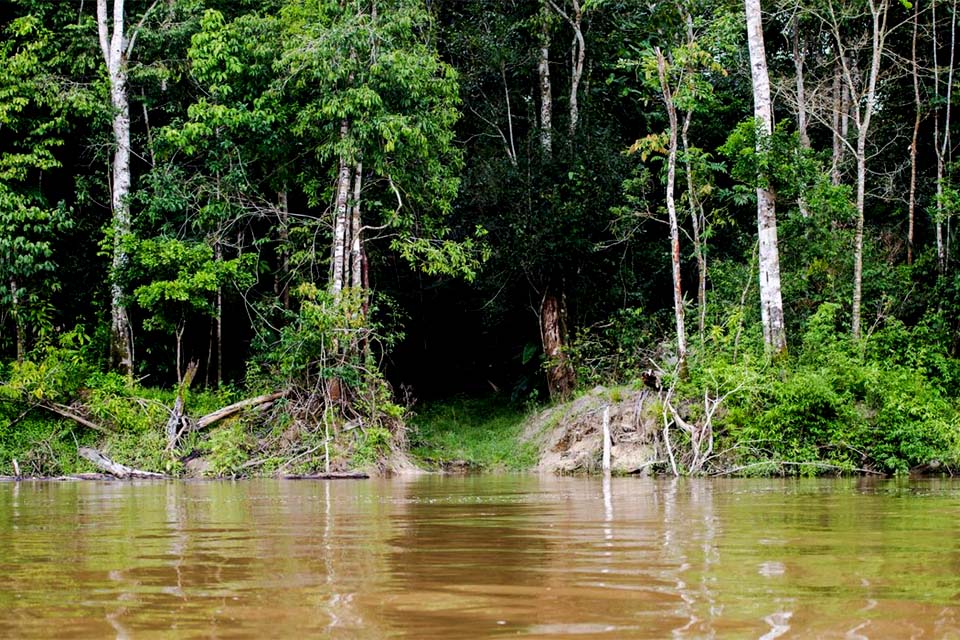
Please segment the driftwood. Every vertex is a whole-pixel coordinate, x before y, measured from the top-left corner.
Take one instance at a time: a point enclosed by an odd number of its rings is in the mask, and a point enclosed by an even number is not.
[[[201,429],[209,426],[221,420],[237,413],[245,409],[273,402],[285,396],[286,392],[282,391],[269,394],[262,395],[235,403],[224,407],[200,418],[196,422],[196,428]]]
[[[185,374],[178,388],[177,395],[166,426],[167,446],[168,451],[174,449],[178,441],[180,436],[189,424],[189,419],[184,416],[185,398],[185,392],[190,386],[197,371],[198,365],[197,361],[191,361],[188,366]]]
[[[151,478],[160,479],[167,477],[162,474],[140,470],[114,462],[99,451],[95,449],[87,447],[80,447],[78,450],[79,455],[89,461],[97,467],[105,471],[118,478]]]
[[[332,479],[369,479],[369,474],[361,472],[329,472],[331,473],[285,475],[279,476],[281,479],[290,480],[309,480]]]

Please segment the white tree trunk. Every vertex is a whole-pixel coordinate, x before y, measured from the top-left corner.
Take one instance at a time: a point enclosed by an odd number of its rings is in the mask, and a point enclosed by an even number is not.
[[[585,40],[582,27],[583,15],[583,9],[580,0],[571,0],[572,16],[552,0],[548,0],[550,5],[565,21],[569,23],[574,32],[574,37],[571,49],[571,82],[569,104],[569,131],[571,140],[575,135],[579,119],[579,86],[582,79],[586,53],[585,48]]]
[[[675,199],[676,166],[678,145],[678,120],[669,80],[666,60],[660,48],[655,48],[660,86],[669,122],[669,147],[667,161],[666,205],[670,230],[672,273],[675,319],[677,338],[677,354],[678,366],[682,371],[685,365],[687,346],[682,288],[679,231]]]
[[[806,53],[806,47],[801,45],[799,19],[794,19],[792,39],[793,54],[796,78],[797,124],[800,143],[803,148],[810,149],[810,140],[808,134],[808,125],[806,93],[805,89],[804,68]]]
[[[547,0],[543,0],[541,13],[542,27],[540,43],[540,55],[538,68],[540,95],[540,135],[541,147],[545,156],[549,157],[552,152],[552,90],[549,63],[550,30]]]
[[[917,55],[917,49],[919,18],[919,5],[915,5],[913,20],[913,25],[911,45],[911,70],[914,92],[914,102],[915,116],[910,148],[910,180],[908,204],[907,264],[913,264],[913,259],[917,176],[917,145],[922,113],[922,104],[919,83],[919,71]]]
[[[358,291],[363,288],[362,273],[362,246],[361,209],[362,163],[358,162],[355,168],[353,190],[353,202],[351,228],[350,264],[351,262],[350,286]]]
[[[765,344],[773,355],[778,356],[786,353],[786,339],[781,291],[777,227],[774,194],[766,188],[757,187],[757,196],[759,251],[759,272],[762,322]],[[760,0],[745,0],[749,52],[753,85],[754,113],[760,135],[772,136],[772,107],[763,36]]]
[[[17,362],[22,362],[25,355],[25,340],[23,323],[20,312],[19,291],[16,280],[10,277],[9,286],[11,297],[11,314],[14,325],[16,348],[16,354]]]
[[[582,11],[579,0],[572,0],[573,12],[571,23],[574,30],[574,42],[571,52],[571,81],[569,106],[569,132],[572,141],[575,135],[579,119],[579,103],[578,98],[580,85],[583,73],[585,58],[585,41],[582,30]]]
[[[101,51],[108,73],[111,103],[113,111],[112,127],[115,147],[112,168],[111,200],[114,243],[111,267],[111,351],[115,366],[124,374],[131,375],[133,371],[132,333],[124,299],[124,292],[116,280],[129,261],[129,257],[123,247],[123,240],[130,232],[131,226],[129,204],[129,197],[131,184],[130,149],[130,125],[124,28],[124,0],[114,0],[112,16],[108,16],[106,0],[97,0],[97,14],[98,34]]]
[[[935,222],[938,264],[941,273],[945,273],[949,256],[949,237],[944,234],[945,219],[943,203],[943,188],[946,166],[951,148],[950,128],[952,91],[955,57],[955,46],[957,1],[952,2],[950,37],[951,37],[950,60],[946,85],[944,125],[941,134],[939,108],[934,112],[935,128],[935,148],[937,163],[936,198],[935,206],[936,214]],[[940,104],[940,81],[936,34],[937,30],[936,17],[936,3],[932,2],[933,37],[934,87],[936,103]]]
[[[346,158],[341,157],[339,167],[333,233],[332,261],[330,287],[334,299],[339,301],[341,293],[345,286],[346,262],[348,256],[347,249],[349,205],[351,190],[351,173],[352,169]],[[340,132],[341,140],[345,139],[349,133],[349,123],[343,119]]]
[[[697,301],[698,305],[698,333],[701,349],[705,344],[706,300],[706,283],[707,271],[706,254],[702,232],[705,231],[705,218],[702,204],[697,196],[692,164],[690,160],[690,149],[688,137],[689,126],[692,119],[692,110],[687,110],[685,114],[681,137],[686,160],[685,167],[687,186],[687,195],[691,218],[693,233],[694,253],[697,261],[698,271]]]
[[[865,91],[863,95],[863,111],[856,105],[857,143],[856,151],[857,169],[856,206],[857,212],[854,253],[854,281],[851,317],[852,333],[855,338],[861,337],[862,311],[863,237],[865,205],[865,188],[867,167],[866,144],[872,117],[876,104],[876,90],[884,48],[886,32],[887,0],[869,0],[869,7],[871,15],[871,63]],[[846,75],[851,94],[855,92],[854,74],[847,69]]]

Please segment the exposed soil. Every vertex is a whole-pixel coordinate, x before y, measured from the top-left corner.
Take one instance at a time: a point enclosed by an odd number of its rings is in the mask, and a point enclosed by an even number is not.
[[[541,450],[536,470],[563,474],[600,471],[602,455],[602,426],[604,409],[609,407],[611,438],[611,472],[623,474],[649,474],[653,466],[662,462],[659,454],[658,437],[661,418],[657,410],[657,394],[648,389],[641,389],[596,387],[588,393],[574,400],[548,409],[529,419],[522,434],[523,441],[535,441]]]

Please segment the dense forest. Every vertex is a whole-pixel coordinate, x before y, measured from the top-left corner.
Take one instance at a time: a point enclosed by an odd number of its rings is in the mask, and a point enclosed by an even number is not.
[[[660,417],[656,438],[660,470],[668,473],[851,471],[893,473],[952,469],[960,453],[960,275],[952,243],[960,197],[955,151],[957,0],[782,0],[637,2],[628,0],[5,0],[0,49],[0,464],[26,474],[70,473],[109,459],[153,472],[183,473],[190,457],[204,457],[215,475],[373,466],[418,442],[408,418],[422,407],[455,396],[482,396],[529,407],[565,402],[592,388],[648,389],[648,409]]]

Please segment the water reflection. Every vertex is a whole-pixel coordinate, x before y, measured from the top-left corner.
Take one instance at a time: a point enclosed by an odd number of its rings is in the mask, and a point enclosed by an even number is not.
[[[0,485],[0,573],[0,638],[327,637],[331,638],[557,636],[610,638],[813,637],[960,637],[960,544],[952,534],[960,511],[960,484],[946,479],[920,483],[861,481],[714,481],[514,477],[426,477],[407,480],[350,482],[34,483]]]

